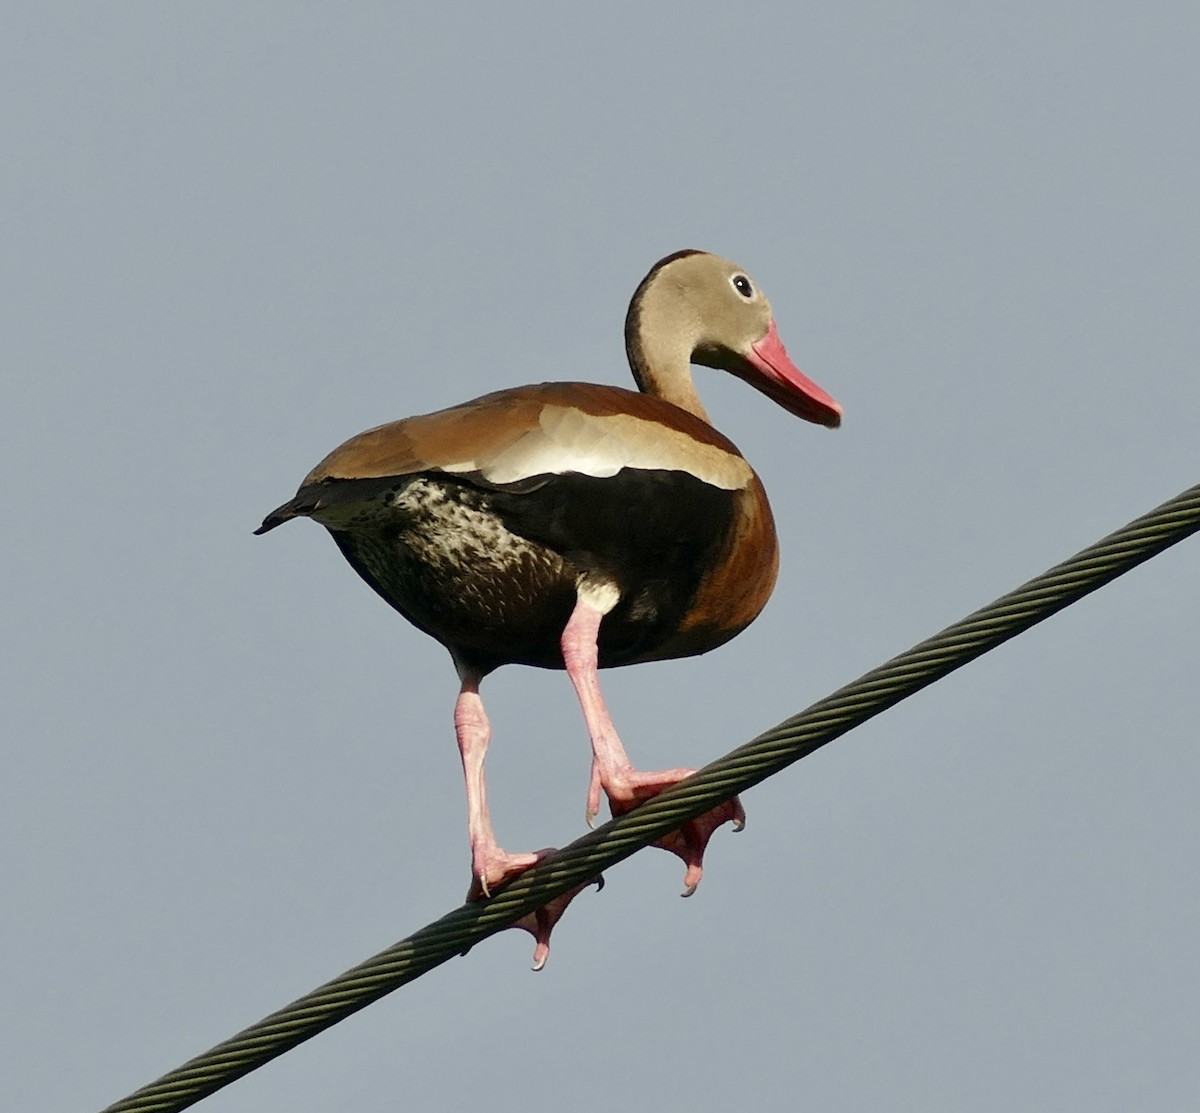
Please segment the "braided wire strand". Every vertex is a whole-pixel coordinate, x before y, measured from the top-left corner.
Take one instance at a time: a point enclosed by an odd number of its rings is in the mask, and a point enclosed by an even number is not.
[[[171,1113],[182,1110],[508,926],[555,897],[598,877],[599,873],[735,794],[754,786],[850,730],[1200,530],[1200,485],[1196,485],[1060,564],[867,673],[626,814],[583,836],[514,880],[485,903],[467,903],[114,1104],[103,1113]]]

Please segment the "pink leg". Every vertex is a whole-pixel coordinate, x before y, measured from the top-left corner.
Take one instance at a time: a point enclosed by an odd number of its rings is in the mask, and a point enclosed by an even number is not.
[[[580,598],[563,632],[561,644],[565,667],[577,693],[592,742],[593,760],[586,810],[589,826],[599,812],[601,788],[607,794],[613,816],[623,814],[694,772],[688,767],[645,773],[634,768],[620,740],[606,706],[599,684],[597,638],[604,612]],[[702,878],[704,850],[711,835],[723,822],[732,821],[736,831],[744,828],[745,812],[736,796],[659,840],[656,844],[678,855],[687,865],[684,896],[692,895]]]
[[[469,901],[490,897],[492,887],[499,885],[527,869],[552,852],[549,848],[535,853],[509,854],[498,845],[492,828],[487,803],[484,762],[490,737],[490,727],[478,690],[481,677],[460,664],[461,689],[455,707],[454,721],[466,785],[469,836],[472,856],[472,883],[468,893]],[[541,970],[549,955],[549,943],[551,932],[573,898],[591,882],[586,882],[531,913],[512,926],[529,932],[535,937],[534,970]],[[599,888],[603,886],[603,879],[599,876],[595,880]]]
[[[491,887],[499,884],[535,864],[539,857],[538,853],[510,854],[499,847],[492,828],[487,802],[484,762],[490,738],[490,727],[478,690],[480,677],[465,670],[461,673],[462,684],[454,712],[455,729],[463,767],[466,788],[469,836],[472,855],[472,872],[483,896],[490,896]]]

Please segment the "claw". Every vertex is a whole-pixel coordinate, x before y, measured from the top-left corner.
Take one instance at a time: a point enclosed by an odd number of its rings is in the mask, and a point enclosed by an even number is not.
[[[703,858],[708,842],[719,826],[731,821],[736,832],[744,829],[746,818],[744,809],[739,798],[734,796],[657,840],[654,845],[678,856],[686,865],[683,898],[694,894],[703,876]],[[693,770],[674,770],[666,773],[639,774],[636,786],[628,784],[621,786],[620,795],[608,788],[611,812],[615,816],[627,813],[646,799],[658,794],[661,790],[691,774]]]
[[[549,958],[551,933],[573,899],[593,882],[599,892],[604,886],[603,875],[597,875],[536,909],[509,926],[529,932],[535,938],[535,945],[532,969],[536,972],[542,970]],[[535,862],[517,869],[508,869],[503,876],[493,880],[493,885],[501,886],[554,852],[554,848],[546,848],[538,851],[531,855]],[[472,880],[467,896],[468,902],[489,899],[492,895],[491,888],[484,878],[476,876]]]
[[[532,853],[511,854],[492,843],[472,848],[472,883],[467,896],[468,901],[490,898],[495,889],[535,865],[553,852],[554,848],[545,848]]]
[[[683,880],[683,896],[689,897],[696,891],[704,875],[704,853],[714,833],[722,824],[732,823],[734,832],[745,829],[746,814],[741,801],[735,796],[689,821],[676,831],[669,831],[655,842],[655,846],[677,856],[687,868]],[[642,800],[627,804],[610,799],[613,816],[631,811]]]
[[[534,937],[535,945],[531,970],[539,973],[544,967],[550,954],[550,936],[554,927],[564,914],[571,901],[584,889],[594,883],[599,891],[605,886],[602,874],[579,885],[532,912],[511,926],[527,931]]]
[[[477,901],[491,898],[494,891],[554,853],[556,848],[544,848],[535,852],[522,854],[511,854],[497,849],[489,863],[482,868],[477,865],[473,868],[473,875],[466,899],[470,901]]]

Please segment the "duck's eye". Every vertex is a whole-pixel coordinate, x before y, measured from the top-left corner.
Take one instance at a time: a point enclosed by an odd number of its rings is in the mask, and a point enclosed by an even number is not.
[[[748,299],[754,297],[754,289],[748,277],[743,274],[738,274],[731,277],[731,282],[739,294]]]

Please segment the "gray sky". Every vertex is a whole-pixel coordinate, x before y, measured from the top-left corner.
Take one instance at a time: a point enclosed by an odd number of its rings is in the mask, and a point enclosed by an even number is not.
[[[737,641],[706,658],[605,673],[607,696],[634,760],[648,769],[710,759],[1200,479],[1200,263],[1197,8],[1046,3],[435,5],[10,5],[0,49],[4,397],[0,437],[6,486],[0,806],[0,1089],[6,1109],[100,1108],[459,903],[469,877],[461,780],[450,721],[456,681],[446,652],[391,613],[354,575],[321,530],[302,522],[260,540],[250,532],[326,451],[360,428],[531,380],[574,378],[626,384],[621,327],[628,296],[651,262],[683,246],[736,258],[767,290],[791,355],[847,409],[837,434],[803,424],[718,372],[697,372],[707,409],[764,476],[785,546],[780,585],[765,615]],[[681,864],[654,850],[610,872],[605,892],[581,897],[557,932],[548,970],[531,975],[529,937],[506,932],[205,1102],[205,1110],[464,1109],[491,1097],[529,1113],[625,1109],[1170,1110],[1193,1108],[1200,1093],[1200,896],[1198,543],[1185,544],[747,795],[748,830],[714,839],[698,896],[680,901]],[[509,668],[483,688],[496,733],[488,771],[499,838],[512,851],[565,843],[581,833],[589,749],[564,675]]]

